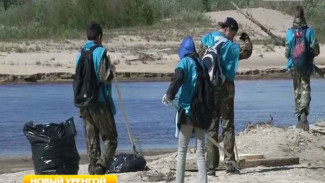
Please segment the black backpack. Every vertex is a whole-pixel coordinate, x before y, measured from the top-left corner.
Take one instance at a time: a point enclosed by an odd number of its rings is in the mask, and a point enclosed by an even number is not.
[[[98,97],[100,85],[94,68],[93,55],[93,51],[97,48],[103,46],[97,45],[92,47],[88,50],[83,49],[82,48],[81,53],[76,69],[73,83],[74,97],[74,103],[76,107],[80,108],[84,108],[93,106],[97,104],[98,102]]]
[[[301,28],[293,28],[291,29],[294,34],[292,49],[292,62],[295,69],[301,71],[306,71],[306,69],[308,70],[311,64],[309,63],[310,57],[310,51],[308,42],[306,38],[306,35],[307,27],[303,27]]]
[[[190,56],[194,61],[196,65],[196,67],[198,74],[197,81],[193,97],[191,103],[191,116],[196,126],[202,129],[208,130],[211,124],[213,116],[214,108],[214,100],[213,91],[209,77],[208,71],[207,70],[204,65],[200,64],[196,57],[192,56]]]

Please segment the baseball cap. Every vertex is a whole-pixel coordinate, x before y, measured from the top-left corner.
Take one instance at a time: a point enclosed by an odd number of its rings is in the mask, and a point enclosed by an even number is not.
[[[218,24],[222,27],[224,26],[229,27],[233,30],[238,31],[239,28],[238,25],[237,21],[233,18],[232,17],[228,17],[223,21],[225,22],[218,22]]]

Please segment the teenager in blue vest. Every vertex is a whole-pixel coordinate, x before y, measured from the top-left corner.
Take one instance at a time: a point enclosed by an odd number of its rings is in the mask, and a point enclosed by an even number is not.
[[[185,164],[187,149],[192,132],[194,131],[197,142],[197,156],[198,178],[198,182],[203,183],[207,183],[207,177],[206,164],[204,154],[204,142],[205,130],[200,128],[195,125],[197,122],[192,121],[191,114],[191,103],[193,98],[198,76],[197,69],[195,62],[192,58],[196,58],[200,65],[203,62],[200,60],[195,48],[195,45],[191,37],[186,37],[181,44],[179,48],[178,55],[180,59],[179,63],[176,67],[174,76],[172,77],[171,82],[167,91],[165,95],[163,96],[162,103],[169,106],[173,105],[172,101],[174,100],[177,94],[178,100],[178,109],[179,115],[178,119],[178,124],[180,131],[179,135],[178,150],[177,160],[176,177],[176,183],[183,183],[184,181]]]
[[[226,40],[218,50],[219,59],[221,68],[226,78],[225,82],[218,91],[214,91],[215,105],[215,116],[210,129],[208,131],[208,135],[218,141],[219,121],[221,124],[223,129],[222,136],[223,136],[224,148],[231,156],[224,155],[224,158],[227,172],[239,172],[236,166],[234,151],[235,136],[234,132],[235,128],[234,123],[234,104],[235,88],[234,81],[238,65],[240,60],[249,58],[252,53],[252,44],[249,36],[245,33],[241,34],[239,43],[235,43],[233,40],[236,35],[239,28],[236,20],[230,17],[227,17],[224,22],[218,22],[221,28],[217,31],[211,32],[205,35],[201,39],[201,46],[200,55],[203,55],[207,48],[212,47],[221,40]],[[208,175],[215,175],[215,170],[219,163],[219,149],[208,140],[207,145],[208,146],[207,153]]]
[[[309,109],[311,98],[310,77],[314,69],[313,65],[314,57],[318,56],[320,52],[318,43],[316,39],[315,32],[312,28],[308,27],[304,16],[304,12],[303,7],[297,6],[295,9],[294,21],[293,22],[293,27],[287,30],[286,35],[286,46],[285,55],[288,60],[287,63],[287,69],[291,71],[291,74],[293,79],[293,83],[295,99],[295,115],[297,116],[298,120],[296,127],[308,131],[309,129],[309,124],[307,118],[309,113]],[[299,59],[294,59],[294,51],[297,44],[297,38],[295,38],[301,31],[302,33],[301,37],[305,37],[306,42],[305,53],[304,51],[305,57],[302,61],[306,63],[301,67],[297,68],[300,63],[298,63]]]
[[[80,109],[80,115],[84,121],[84,126],[87,145],[87,151],[90,163],[88,169],[89,174],[104,174],[108,168],[109,162],[115,154],[117,146],[117,132],[114,118],[115,108],[111,94],[111,82],[115,68],[111,63],[109,58],[106,54],[107,52],[106,48],[102,46],[102,40],[103,32],[101,27],[98,23],[90,22],[87,26],[87,40],[81,49],[90,50],[93,46],[100,45],[93,52],[94,69],[96,73],[96,76],[99,82],[103,83],[98,90],[98,105],[92,107]],[[77,64],[81,55],[79,52],[75,63]],[[102,139],[103,143],[102,149],[100,146],[100,135]]]

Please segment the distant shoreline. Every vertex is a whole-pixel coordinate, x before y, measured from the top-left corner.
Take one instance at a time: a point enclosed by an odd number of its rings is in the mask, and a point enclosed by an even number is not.
[[[4,74],[0,74],[0,84],[4,85],[7,84],[22,84],[26,83],[26,84],[49,83],[72,83],[74,74],[66,72],[54,72],[52,73],[38,73],[30,75],[24,75]],[[258,80],[263,79],[267,80],[278,79],[290,79],[291,77],[289,72],[284,69],[271,68],[267,69],[254,69],[246,71],[237,72],[236,80]],[[173,73],[161,73],[139,72],[118,72],[116,77],[118,81],[130,82],[155,81],[169,81],[173,75]],[[313,76],[319,78],[318,74]]]
[[[40,83],[38,84],[47,83],[72,83],[74,75],[72,73],[58,72],[51,73],[38,73],[30,75],[24,75],[4,74],[0,74],[0,85],[11,84],[35,84]],[[236,80],[259,80],[264,79],[262,80],[285,79],[291,79],[290,73],[285,69],[270,68],[268,69],[255,69],[244,71],[237,72]],[[117,72],[117,80],[125,82],[150,82],[169,81],[173,75],[173,73],[161,73],[139,72]],[[316,74],[312,76],[315,78],[322,78]]]

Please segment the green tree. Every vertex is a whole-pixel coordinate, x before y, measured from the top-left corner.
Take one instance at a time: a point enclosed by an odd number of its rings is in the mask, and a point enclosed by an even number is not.
[[[205,11],[209,12],[211,10],[211,6],[209,0],[203,0],[203,3]]]
[[[13,0],[1,0],[1,1],[3,5],[4,10],[6,10],[10,7],[13,2]]]

